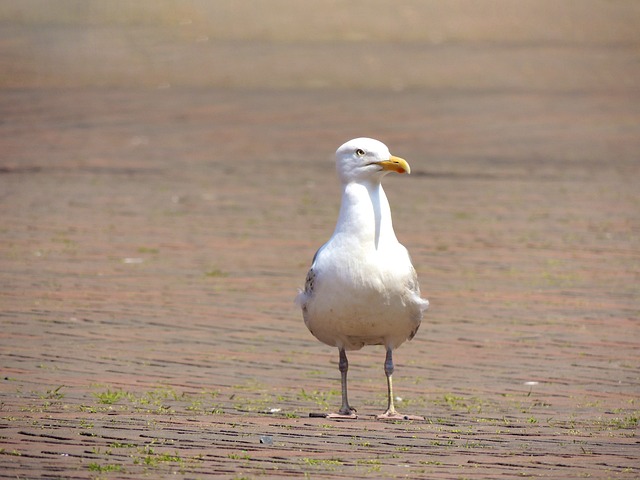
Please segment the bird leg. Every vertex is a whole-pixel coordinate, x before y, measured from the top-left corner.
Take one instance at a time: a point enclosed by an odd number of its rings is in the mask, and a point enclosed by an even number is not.
[[[386,410],[382,417],[389,417],[397,415],[397,411],[395,410],[393,393],[392,380],[392,375],[394,371],[394,368],[392,356],[392,348],[387,348],[386,352],[386,356],[384,365],[384,369],[387,380],[388,392],[388,405]]]
[[[387,410],[382,414],[377,417],[378,419],[405,420],[424,420],[424,417],[399,414],[395,409],[394,402],[392,380],[392,375],[394,371],[394,368],[392,356],[392,348],[387,348],[384,368],[387,379],[388,393],[388,403]]]
[[[339,369],[341,373],[342,401],[342,405],[338,413],[334,414],[329,414],[327,418],[342,418],[353,419],[357,418],[356,410],[349,405],[347,391],[347,382],[348,360],[344,348],[339,348]]]

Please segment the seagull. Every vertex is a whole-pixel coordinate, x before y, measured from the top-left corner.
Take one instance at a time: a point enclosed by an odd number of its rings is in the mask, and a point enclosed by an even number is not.
[[[340,210],[333,235],[315,254],[306,278],[304,290],[299,291],[295,301],[301,308],[306,326],[319,341],[339,349],[339,370],[341,374],[342,406],[338,412],[326,415],[331,418],[357,419],[356,410],[349,404],[347,390],[348,361],[346,351],[358,350],[367,345],[383,345],[386,349],[384,369],[387,380],[388,403],[386,411],[376,418],[383,420],[411,420],[424,418],[399,414],[394,407],[392,376],[394,369],[392,352],[404,342],[413,338],[429,305],[428,300],[421,298],[418,280],[407,249],[398,242],[393,228],[390,207],[381,183],[384,176],[391,172],[410,174],[410,166],[404,159],[391,155],[387,146],[381,142],[370,138],[356,138],[340,146],[336,152],[336,170],[341,183],[342,194]]]

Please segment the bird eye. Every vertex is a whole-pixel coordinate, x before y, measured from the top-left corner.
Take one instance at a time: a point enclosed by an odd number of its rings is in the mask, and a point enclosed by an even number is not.
[[[365,155],[365,151],[361,149],[357,149],[355,152],[357,156],[361,157]]]

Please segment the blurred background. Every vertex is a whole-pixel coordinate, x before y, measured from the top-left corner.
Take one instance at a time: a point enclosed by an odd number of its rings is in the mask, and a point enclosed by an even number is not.
[[[192,87],[298,89],[334,88],[399,90],[410,89],[503,90],[549,90],[557,92],[582,92],[588,90],[636,90],[639,82],[640,6],[635,0],[537,0],[527,1],[499,0],[410,0],[399,2],[384,0],[327,0],[319,2],[302,2],[294,0],[139,0],[134,2],[125,0],[5,0],[0,3],[1,88],[52,87]]]

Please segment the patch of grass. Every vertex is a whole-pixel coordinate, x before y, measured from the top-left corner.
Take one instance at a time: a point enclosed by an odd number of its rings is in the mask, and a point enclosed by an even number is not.
[[[94,424],[84,419],[81,419],[79,424],[81,428],[89,429],[94,428]]]
[[[132,448],[136,447],[136,445],[132,443],[113,442],[108,446],[111,448]]]
[[[455,445],[455,441],[453,440],[448,440],[445,442],[441,442],[437,440],[435,440],[430,442],[430,445],[435,446],[451,446]]]
[[[40,394],[40,398],[44,399],[59,400],[63,398],[64,398],[65,394],[61,392],[61,390],[64,386],[65,385],[61,385],[57,387],[58,388],[47,390],[44,394]]]
[[[140,253],[158,254],[160,252],[159,251],[157,248],[147,247],[142,246],[144,247],[139,247],[137,251]]]
[[[259,412],[263,413],[270,412],[271,408],[270,406],[274,403],[272,398],[265,395],[256,398],[240,396],[234,396],[234,403],[233,407],[237,410],[241,412]]]
[[[445,394],[443,398],[444,399],[444,403],[452,408],[456,409],[459,408],[464,407],[467,405],[466,404],[463,397],[452,395],[454,394]]]
[[[473,214],[469,212],[465,211],[458,211],[453,214],[453,217],[457,220],[469,220],[473,218]]]
[[[15,449],[10,451],[9,451],[4,448],[0,448],[0,455],[19,456],[23,455]]]
[[[609,419],[598,419],[595,423],[596,425],[604,428],[613,429],[633,429],[638,427],[639,419],[640,417],[636,414],[634,415],[630,415],[623,417],[617,417]]]
[[[204,273],[205,277],[214,278],[225,278],[229,276],[229,273],[221,270],[217,268],[213,268],[208,270]]]
[[[348,443],[350,444],[350,445],[362,447],[371,447],[371,443],[367,441],[363,441],[358,437],[354,437],[354,439]]]
[[[306,391],[302,388],[297,396],[298,400],[313,401],[317,405],[324,408],[329,408],[330,401],[333,401],[333,398],[341,394],[341,393],[336,390],[330,390],[323,392],[316,390],[309,392]]]
[[[223,412],[213,399],[219,395],[219,391],[207,390],[195,394],[180,392],[169,386],[161,386],[142,392],[128,392],[118,388],[112,388],[102,385],[102,391],[97,391],[92,394],[102,406],[81,406],[80,410],[84,412],[93,413],[103,412],[112,410],[114,404],[119,404],[119,409],[123,411],[127,410],[144,413],[160,415],[173,414],[177,411],[190,412],[201,414],[219,414]]]
[[[483,446],[480,442],[476,442],[470,441],[467,440],[464,445],[461,446],[464,448],[469,448],[467,449],[474,448],[482,448]]]
[[[235,460],[249,460],[252,458],[251,457],[246,451],[242,451],[242,454],[238,454],[232,453],[227,455],[228,458]]]
[[[172,400],[176,401],[184,397],[184,393],[183,395],[178,394],[173,388],[169,387],[157,387],[142,394],[138,396],[132,396],[132,401],[142,404],[156,404],[159,402],[166,400]]]
[[[106,464],[102,465],[96,462],[88,463],[88,468],[90,471],[103,473],[106,472],[119,472],[123,471],[122,465],[116,464]]]
[[[362,459],[356,461],[356,464],[361,465],[367,466],[367,473],[376,473],[381,471],[382,467],[382,463],[380,460],[376,459]]]
[[[195,398],[191,402],[186,408],[187,411],[200,412],[204,411],[203,401],[200,399]]]
[[[176,453],[172,455],[168,453],[156,453],[154,448],[148,445],[141,450],[139,455],[134,458],[134,464],[143,464],[151,467],[156,466],[161,463],[180,463],[182,458]]]
[[[317,459],[305,457],[302,460],[304,464],[316,466],[319,465],[324,465],[337,466],[344,465],[342,461],[338,459]]]
[[[220,393],[217,391],[212,391],[208,392],[204,392],[200,395],[192,396],[182,395],[182,399],[190,403],[185,407],[187,411],[202,414],[207,414],[214,415],[223,413],[223,410],[217,406],[210,403],[211,399],[215,398]]]
[[[121,390],[113,390],[109,389],[104,392],[93,393],[94,397],[98,399],[99,403],[111,405],[116,403],[122,399],[127,397],[127,393]]]
[[[186,396],[184,394],[180,395],[173,388],[167,387],[159,387],[152,390],[138,394],[130,394],[127,396],[128,400],[140,410],[150,413],[164,414],[165,413],[172,413],[175,411],[165,402],[170,401],[179,401],[184,400]]]
[[[470,413],[480,413],[482,410],[484,405],[481,399],[474,397],[467,398],[449,393],[443,396],[442,400],[436,400],[437,404],[445,405],[454,410],[465,410]]]

